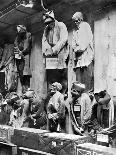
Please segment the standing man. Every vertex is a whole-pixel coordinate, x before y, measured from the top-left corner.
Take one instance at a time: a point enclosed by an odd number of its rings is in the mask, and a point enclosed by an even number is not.
[[[76,74],[76,81],[78,81],[85,84],[86,85],[86,89],[88,90],[92,89],[93,71],[93,60],[94,56],[93,45],[93,35],[89,24],[88,23],[83,21],[83,14],[81,12],[77,12],[73,15],[72,20],[75,22],[76,26],[76,30],[73,31],[72,48],[73,48],[74,56],[74,67]]]
[[[71,111],[71,119],[72,119],[71,121],[73,126],[77,133],[81,133],[82,129],[82,128],[86,131],[88,128],[88,122],[90,121],[92,109],[92,103],[90,98],[88,94],[89,93],[84,92],[85,90],[85,85],[76,81],[77,82],[73,82],[71,90],[72,97],[72,101],[70,103],[71,107],[70,105]]]
[[[29,87],[30,83],[30,78],[31,74],[30,67],[30,56],[32,44],[32,40],[31,33],[29,32],[27,32],[26,27],[23,25],[18,25],[17,28],[17,34],[14,44],[14,51],[16,64],[18,73],[19,73],[19,76],[22,88],[23,87],[27,87],[25,86]]]
[[[68,51],[67,46],[68,36],[68,32],[66,26],[63,22],[59,22],[55,19],[53,11],[48,11],[43,15],[43,19],[45,26],[46,26],[43,34],[42,43],[42,50],[45,61],[48,58],[46,57],[55,58],[53,57],[57,58],[57,65],[55,66],[51,66],[54,68],[50,69],[47,69],[46,73],[47,73],[48,82],[52,83],[56,81],[62,83],[62,80],[66,79],[67,81],[67,65]],[[51,82],[51,79],[55,79],[53,80]]]
[[[51,89],[51,93],[52,95],[48,103],[47,109],[48,121],[48,130],[50,130],[52,132],[58,132],[56,131],[61,132],[59,131],[64,132],[65,132],[65,108],[64,99],[64,95],[60,93],[61,89],[62,89],[62,85],[60,83],[56,82],[52,84]]]

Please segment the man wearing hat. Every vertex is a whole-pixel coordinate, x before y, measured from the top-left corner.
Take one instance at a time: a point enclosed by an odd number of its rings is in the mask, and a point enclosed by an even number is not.
[[[76,80],[82,83],[85,83],[86,87],[87,91],[88,90],[92,89],[93,75],[93,60],[94,56],[93,45],[93,35],[89,24],[88,23],[83,21],[83,14],[81,12],[77,12],[73,15],[72,19],[74,22],[76,26],[76,30],[73,31],[72,48],[73,48],[74,58],[74,69],[76,73]]]
[[[68,55],[67,45],[68,37],[68,32],[66,26],[63,22],[59,22],[55,19],[54,14],[54,12],[53,11],[50,11],[46,12],[43,16],[44,24],[46,25],[43,36],[42,41],[42,51],[44,56],[58,56],[58,64],[57,68],[59,69],[63,69],[66,68],[66,62]]]
[[[110,121],[109,116],[109,111],[110,103],[109,105],[111,98],[107,91],[105,90],[99,89],[95,89],[94,92],[94,94],[96,102],[93,109],[94,109],[93,114],[94,116],[97,120],[100,125],[100,126],[104,127],[108,127],[109,125],[109,119]],[[104,117],[106,118],[104,121]]]
[[[60,83],[56,82],[52,84],[51,89],[52,96],[49,101],[47,108],[48,121],[47,125],[48,123],[48,130],[50,130],[52,132],[65,132],[65,108],[64,99],[64,95],[60,93],[61,89],[62,89],[62,85]]]
[[[18,25],[17,28],[17,34],[14,44],[14,52],[15,58],[17,69],[19,76],[22,87],[23,86],[27,85],[29,88],[30,80],[31,73],[30,68],[30,55],[31,51],[32,43],[31,33],[29,32],[27,32],[26,27],[23,25]]]
[[[52,11],[48,11],[43,15],[43,19],[45,26],[45,27],[42,40],[42,49],[44,60],[47,60],[47,58],[56,59],[57,62],[53,64],[52,69],[51,68],[47,68],[46,72],[48,79],[48,83],[52,83],[56,81],[60,81],[62,83],[63,83],[62,81],[67,80],[67,72],[68,54],[68,42],[68,33],[66,25],[62,22],[58,22],[55,18],[54,16],[54,12]],[[54,79],[54,81],[52,80],[51,79]],[[51,77],[52,74],[52,78]],[[45,61],[44,62],[45,64]]]
[[[82,129],[87,130],[87,124],[89,121],[91,117],[92,105],[91,99],[90,98],[88,94],[88,93],[83,92],[85,91],[85,85],[77,81],[72,84],[71,92],[72,96],[72,102],[71,100],[70,104],[73,110],[71,110],[72,118],[71,116],[72,122],[72,123],[74,130],[76,130],[79,134],[82,131],[81,128],[84,128]],[[78,129],[78,130],[76,129],[77,127]]]

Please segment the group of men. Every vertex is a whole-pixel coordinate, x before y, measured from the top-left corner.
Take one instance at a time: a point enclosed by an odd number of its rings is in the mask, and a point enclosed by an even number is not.
[[[76,80],[82,83],[85,83],[86,87],[88,90],[92,88],[93,68],[94,51],[93,50],[93,38],[92,31],[89,24],[88,23],[83,21],[83,15],[81,12],[77,12],[73,15],[72,19],[74,23],[75,21],[76,27],[77,28],[73,31],[72,46],[74,58],[74,64],[73,68],[76,73]],[[69,58],[68,37],[68,33],[66,25],[62,22],[58,22],[55,18],[54,13],[53,11],[49,11],[43,14],[43,19],[45,26],[45,28],[42,39],[42,48],[43,58],[45,59],[48,57],[57,57],[58,62],[57,67],[60,77],[60,73],[64,74],[64,71],[66,75],[67,70],[67,66]],[[17,36],[14,43],[14,53],[16,62],[17,70],[19,74],[20,80],[22,86],[27,85],[29,85],[29,80],[31,76],[30,65],[30,56],[32,45],[32,38],[31,33],[27,31],[26,27],[23,25],[18,25],[17,28]]]
[[[80,12],[76,12],[72,17],[72,21],[76,24],[76,28],[73,32],[72,42],[71,46],[73,53],[73,58],[74,63],[73,68],[76,75],[76,82],[73,83],[71,92],[72,96],[72,101],[70,101],[70,106],[69,111],[71,119],[71,125],[74,132],[78,132],[78,134],[82,134],[82,132],[89,130],[89,127],[99,131],[101,127],[108,126],[108,122],[103,126],[103,109],[105,105],[107,108],[111,98],[110,97],[106,90],[99,90],[99,92],[94,92],[94,96],[90,96],[87,91],[93,89],[93,65],[94,57],[93,40],[93,36],[92,31],[90,26],[87,22],[83,21],[83,14]],[[68,59],[70,59],[69,51],[67,47],[68,47],[68,33],[66,25],[62,22],[59,22],[55,19],[53,11],[48,11],[43,15],[43,19],[46,26],[44,32],[42,40],[42,50],[44,58],[51,57],[57,57],[58,62],[57,69],[61,70],[66,71]],[[49,127],[51,127],[51,131],[55,131],[59,130],[60,125],[61,131],[65,130],[63,125],[67,122],[65,120],[66,114],[66,110],[64,105],[65,101],[61,93],[55,92],[53,96],[50,99],[48,103],[48,111]],[[61,114],[62,111],[62,116]]]
[[[96,93],[90,97],[89,93],[87,93],[87,90],[91,90],[93,83],[92,84],[93,76],[93,62],[94,58],[93,41],[93,36],[92,31],[90,26],[87,22],[83,21],[83,15],[81,12],[77,12],[72,16],[72,21],[76,24],[76,28],[73,32],[72,43],[71,45],[73,53],[74,63],[73,68],[76,75],[76,82],[73,83],[71,89],[72,99],[69,103],[70,107],[68,111],[68,117],[71,117],[71,127],[73,128],[73,132],[76,133],[81,134],[92,126],[95,119],[102,125],[100,114],[102,110],[103,105],[107,106],[111,96],[107,95],[106,90],[102,90]],[[50,89],[50,93],[47,98],[44,102],[38,100],[34,98],[34,93],[32,96],[28,96],[29,91],[27,91],[22,99],[18,99],[18,101],[13,101],[11,117],[9,124],[12,125],[16,120],[21,128],[24,124],[25,120],[30,119],[37,128],[47,129],[53,132],[66,132],[66,128],[67,124],[66,119],[67,114],[66,105],[66,100],[63,93],[61,93],[63,85],[59,81],[52,81]],[[45,28],[42,39],[42,47],[43,59],[46,59],[48,57],[56,57],[58,63],[56,68],[59,72],[59,76],[61,76],[67,72],[67,68],[68,62],[70,58],[68,44],[68,33],[66,25],[62,22],[58,22],[55,18],[53,11],[49,11],[43,14],[43,21],[45,25]],[[17,25],[17,36],[14,43],[14,52],[17,69],[22,88],[25,86],[29,87],[30,79],[31,75],[30,66],[30,54],[32,46],[32,38],[31,33],[29,33],[24,25]],[[93,104],[94,96],[96,100],[95,104]],[[7,101],[7,103],[12,104],[12,101]],[[35,109],[33,114],[32,109]],[[52,70],[51,73],[52,76]],[[20,116],[17,115],[20,114]]]

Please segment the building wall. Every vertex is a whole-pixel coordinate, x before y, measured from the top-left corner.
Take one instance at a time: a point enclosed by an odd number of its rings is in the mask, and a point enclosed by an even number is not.
[[[110,7],[105,10],[104,10],[97,12],[96,17],[94,24],[94,31],[95,49],[95,66],[94,71],[95,83],[94,88],[97,89],[107,89],[111,96],[116,96],[116,28],[115,30],[116,24],[116,8],[114,7]]]
[[[39,32],[35,33],[31,36],[33,36],[33,45],[32,50],[30,64],[32,65],[30,65],[32,73],[32,77],[30,83],[30,87],[35,90],[36,93],[41,97],[47,96],[46,95],[47,92],[46,85],[47,87],[46,83],[45,68],[44,70],[43,62],[42,51],[41,46],[42,32]]]

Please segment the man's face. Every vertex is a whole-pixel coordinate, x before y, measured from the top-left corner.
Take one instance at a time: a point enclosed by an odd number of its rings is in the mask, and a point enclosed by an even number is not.
[[[52,28],[50,29],[54,28],[55,24],[55,22],[53,21],[48,24],[49,28]]]
[[[24,37],[26,33],[26,32],[27,31],[22,28],[18,26],[17,27],[17,32],[19,36]]]
[[[48,27],[52,29],[55,25],[55,23],[54,19],[53,19],[49,17],[45,18],[44,21],[45,25],[46,25],[50,26]]]
[[[77,98],[79,98],[81,96],[81,92],[74,89],[71,89],[72,95],[72,97]]]
[[[79,25],[81,22],[81,20],[79,19],[75,20],[73,20],[77,27],[79,27]]]
[[[53,85],[51,85],[51,89],[50,87],[51,93],[55,93],[57,90],[57,88]]]

